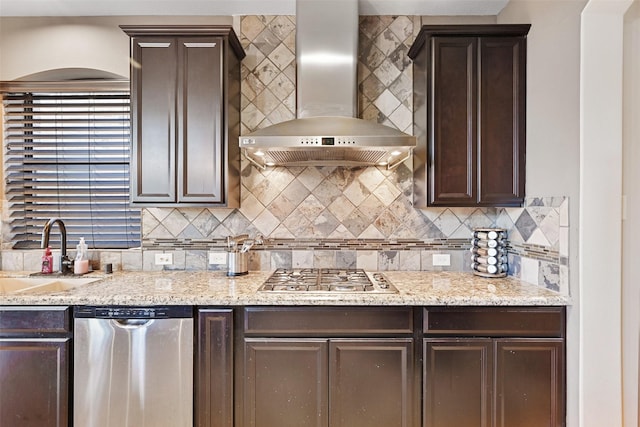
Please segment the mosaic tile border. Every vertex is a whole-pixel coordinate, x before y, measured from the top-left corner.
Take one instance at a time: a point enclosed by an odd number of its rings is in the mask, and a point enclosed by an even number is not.
[[[266,239],[264,243],[253,247],[252,252],[289,251],[324,251],[328,250],[341,251],[375,251],[379,252],[392,251],[468,251],[470,247],[470,239],[438,239],[427,241],[408,239],[410,240],[381,240],[369,239],[363,240],[341,239]],[[226,239],[187,242],[180,239],[155,239],[145,242],[145,250],[174,251],[186,250],[191,251],[227,251]],[[537,261],[568,265],[568,257],[561,256],[557,250],[549,247],[532,244],[519,244],[508,242],[507,247],[509,254]]]
[[[561,258],[559,252],[550,247],[531,244],[516,244],[509,242],[507,247],[508,253],[541,261],[554,262],[558,263]]]
[[[427,241],[408,239],[390,240],[376,239],[287,239],[267,238],[263,244],[254,246],[251,251],[274,250],[321,250],[325,249],[344,250],[376,250],[380,251],[391,250],[435,250],[439,249],[454,250],[468,250],[470,246],[470,239],[438,239]],[[193,250],[206,250],[215,251],[227,249],[227,239],[201,240],[190,241],[183,239],[168,239],[145,239],[144,249],[149,250],[174,249]]]

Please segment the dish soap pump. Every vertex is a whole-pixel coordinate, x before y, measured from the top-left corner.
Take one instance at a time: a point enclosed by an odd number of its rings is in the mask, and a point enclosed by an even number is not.
[[[76,248],[76,256],[74,262],[74,274],[84,274],[89,271],[88,248],[85,242],[84,237],[81,237],[79,242]]]
[[[42,257],[41,272],[41,273],[45,274],[49,274],[53,273],[53,256],[50,247],[47,247]]]

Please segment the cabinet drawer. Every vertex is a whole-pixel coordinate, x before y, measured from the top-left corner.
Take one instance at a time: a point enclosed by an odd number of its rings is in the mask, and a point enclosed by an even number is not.
[[[425,335],[432,336],[446,335],[451,336],[496,336],[507,337],[511,336],[526,337],[565,337],[565,307],[511,307],[507,308],[469,307],[452,308],[448,307],[433,307],[424,309],[423,327]]]
[[[39,337],[37,336],[64,335],[70,333],[71,329],[71,309],[68,307],[59,307],[55,306],[43,307],[6,307],[0,307],[0,336],[4,337],[27,336]]]
[[[319,336],[324,335],[339,336],[352,335],[411,334],[413,330],[413,310],[407,307],[275,307],[249,307],[244,309],[244,330],[246,335],[293,336],[301,334],[308,336],[314,335]]]

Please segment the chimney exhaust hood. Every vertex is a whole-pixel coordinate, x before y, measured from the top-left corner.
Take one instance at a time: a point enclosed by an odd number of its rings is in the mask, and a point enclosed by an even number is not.
[[[411,156],[416,143],[415,137],[387,126],[357,118],[357,55],[359,18],[357,0],[297,0],[296,7],[297,118],[260,129],[239,137],[240,146],[245,156],[253,163],[262,168],[269,166],[312,166],[321,165],[344,166],[385,166],[389,169],[396,167]]]

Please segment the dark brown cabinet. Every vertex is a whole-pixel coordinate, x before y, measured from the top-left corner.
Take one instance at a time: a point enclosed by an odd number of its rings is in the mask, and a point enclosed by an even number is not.
[[[409,52],[414,64],[414,133],[419,140],[414,155],[414,206],[521,206],[525,197],[526,132],[526,38],[530,25],[454,25],[450,26],[424,25]]]
[[[248,308],[244,315],[244,330],[242,368],[237,374],[242,390],[237,407],[243,414],[242,426],[317,427],[410,427],[415,425],[418,398],[414,385],[414,357],[412,331],[412,309],[406,307],[387,310],[383,308],[330,308],[305,307],[301,308]],[[389,334],[399,334],[407,337],[392,338]]]
[[[329,427],[386,427],[390,426],[413,427],[412,404],[414,400],[412,387],[413,357],[413,343],[411,338],[385,339],[346,339],[330,341],[329,378]]]
[[[520,426],[524,427],[549,426],[555,427],[565,425],[564,394],[564,344],[562,339],[504,339],[495,341],[495,362],[496,370],[494,378],[495,398],[495,417],[497,426]]]
[[[424,339],[424,346],[424,421],[423,425],[431,427],[464,426],[492,427],[490,416],[491,412],[492,347],[489,339],[467,339],[463,340],[445,339]]]
[[[196,356],[196,365],[195,385],[196,389],[195,416],[195,427],[233,427],[233,310],[225,308],[200,308],[198,312],[198,333]]]
[[[230,207],[239,207],[239,174],[240,162],[238,142],[240,122],[240,61],[245,54],[231,26],[120,26],[131,38],[131,93],[132,125],[131,198],[132,204],[161,206],[170,205],[196,205],[203,204]]]
[[[0,315],[0,425],[16,427],[63,427],[69,425],[70,355],[71,332],[70,311],[68,307],[1,307]]]
[[[423,361],[423,390],[424,394],[423,423],[424,427],[485,426],[563,426],[565,422],[565,377],[564,308],[482,308],[464,307],[448,309],[436,308],[426,310],[424,320]]]
[[[244,387],[244,426],[265,426],[300,427],[304,426],[323,427],[328,426],[328,340],[260,339],[247,338],[245,342]]]

